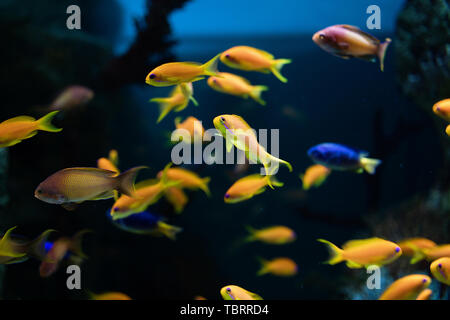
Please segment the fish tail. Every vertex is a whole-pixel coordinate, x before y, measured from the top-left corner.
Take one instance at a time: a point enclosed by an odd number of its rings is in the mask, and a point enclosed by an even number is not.
[[[135,189],[134,185],[135,181],[137,175],[140,170],[148,168],[149,167],[144,166],[140,166],[131,169],[123,173],[116,177],[115,178],[118,183],[117,190],[121,193],[131,197],[134,197],[135,193]]]
[[[27,255],[24,252],[16,253],[12,244],[11,239],[11,232],[18,227],[15,226],[6,231],[6,233],[5,233],[0,241],[0,256],[21,257]]]
[[[189,98],[189,100],[191,100],[193,102],[194,106],[199,106],[199,104],[197,100],[191,95]]]
[[[204,70],[204,74],[210,76],[218,76],[218,64],[221,53],[220,53],[217,55],[209,61],[207,62],[202,66]]]
[[[30,255],[35,257],[42,261],[46,260],[46,255],[47,253],[45,249],[45,244],[50,234],[51,233],[57,231],[52,229],[48,229],[35,239],[28,243],[27,246],[26,252]]]
[[[305,176],[304,174],[300,174],[299,177],[300,178],[302,182],[302,186],[303,190],[307,191],[308,189],[309,191],[310,186],[305,183],[305,179],[304,181]]]
[[[201,184],[200,189],[204,191],[208,197],[211,196],[210,189],[209,191],[209,187],[208,185],[211,180],[211,178],[210,177],[206,177],[202,179],[202,183]]]
[[[245,243],[252,242],[256,240],[255,233],[256,235],[257,230],[250,226],[245,226],[249,234],[246,238],[244,238],[243,242]]]
[[[284,65],[291,63],[293,61],[290,59],[277,59],[279,60],[274,60],[271,70],[274,75],[281,81],[284,83],[287,83],[288,81],[281,73],[281,69],[282,69]]]
[[[158,224],[158,229],[163,235],[172,240],[175,241],[176,239],[177,234],[184,230],[183,229],[179,227],[173,226],[165,223],[161,221],[159,221]]]
[[[269,87],[261,85],[259,86],[254,86],[251,92],[250,93],[250,97],[254,100],[265,107],[266,103],[261,97],[262,92],[267,91]]]
[[[272,187],[270,188],[277,187],[283,187],[284,185],[284,183],[277,180],[275,176],[273,175],[268,175],[267,177],[266,175],[267,183]]]
[[[117,150],[113,149],[111,151],[110,149],[109,155],[109,159],[117,168],[119,161],[118,154]]]
[[[426,256],[422,250],[416,246],[412,244],[409,244],[410,247],[413,251],[413,256],[410,261],[410,264],[415,264],[422,260],[426,258]]]
[[[170,112],[172,108],[172,105],[169,103],[167,98],[154,98],[150,100],[149,101],[149,102],[153,102],[158,104],[159,106],[160,114],[157,120],[157,123],[161,122]]]
[[[88,259],[87,255],[83,252],[82,248],[82,244],[83,236],[87,233],[94,232],[91,230],[87,229],[83,229],[75,234],[72,238],[70,250],[78,256],[83,259]]]
[[[375,174],[376,169],[382,162],[381,160],[368,158],[361,158],[361,160],[360,161],[363,169],[370,174]]]
[[[337,246],[330,242],[326,240],[322,239],[318,239],[318,241],[323,243],[327,245],[327,248],[330,254],[330,259],[327,261],[323,263],[327,264],[334,265],[344,260],[342,256],[343,250],[337,247]]]
[[[384,71],[384,62],[387,49],[389,45],[392,41],[390,38],[388,38],[384,41],[386,42],[381,43],[378,47],[377,55],[380,61],[380,67],[381,71]]]
[[[38,125],[38,129],[43,131],[54,132],[58,132],[62,131],[62,128],[56,128],[51,122],[56,115],[57,113],[58,115],[59,111],[53,111],[44,116],[38,120],[37,121]]]
[[[257,258],[258,260],[261,265],[261,267],[259,271],[257,272],[257,276],[261,276],[266,274],[269,273],[268,266],[267,268],[268,262],[268,261],[262,258],[258,257]]]

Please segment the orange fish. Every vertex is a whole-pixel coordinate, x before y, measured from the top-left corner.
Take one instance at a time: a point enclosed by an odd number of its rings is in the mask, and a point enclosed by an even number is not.
[[[414,254],[415,249],[423,249],[435,247],[437,244],[429,239],[417,237],[415,238],[409,238],[405,239],[398,243],[399,246],[402,250],[402,255],[409,256],[413,256]]]
[[[269,273],[277,276],[288,277],[296,275],[298,271],[298,267],[296,263],[291,259],[282,257],[283,258],[277,258],[270,261],[264,259],[260,259],[262,267],[257,274],[259,276],[264,275]]]
[[[180,188],[174,187],[170,187],[172,188],[168,188],[165,192],[165,197],[172,205],[173,206],[176,213],[181,213],[188,202],[188,198],[185,192]]]
[[[178,181],[179,183],[178,187],[193,190],[199,189],[205,192],[206,195],[210,196],[210,191],[208,185],[210,181],[210,177],[203,178],[194,172],[180,167],[173,168],[169,168],[167,171],[167,179],[171,181]],[[160,171],[157,176],[158,178],[162,178],[163,175],[163,171]]]
[[[450,122],[450,99],[445,99],[436,103],[433,107],[433,112],[440,117],[445,120],[449,122]]]
[[[36,135],[40,129],[41,131],[54,132],[59,132],[63,130],[55,127],[51,123],[52,120],[56,115],[59,111],[55,111],[50,113],[38,120],[34,118],[27,116],[21,116],[10,119],[0,123],[0,148],[9,147],[15,145],[19,143],[23,140],[28,139]]]
[[[318,164],[308,167],[304,174],[300,175],[300,177],[302,180],[303,184],[303,188],[304,190],[308,190],[312,187],[318,187],[324,183],[331,171],[330,169],[322,165]]]
[[[291,229],[285,226],[274,226],[258,230],[248,227],[247,228],[250,234],[246,239],[247,242],[260,241],[269,244],[273,244],[280,245],[289,243],[295,241],[297,237],[296,233]]]
[[[419,274],[412,274],[399,279],[392,283],[383,293],[379,298],[379,300],[416,300],[421,293],[429,286],[431,282],[431,278],[425,275]]]
[[[92,300],[133,300],[129,296],[123,293],[119,292],[106,292],[108,293],[96,294],[90,294]]]
[[[183,141],[189,143],[202,142],[205,132],[201,121],[191,116],[182,122],[180,117],[175,118],[175,126],[177,130],[180,130],[180,134]]]

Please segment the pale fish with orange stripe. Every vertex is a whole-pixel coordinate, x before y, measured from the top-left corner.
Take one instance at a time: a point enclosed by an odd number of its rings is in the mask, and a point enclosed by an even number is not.
[[[248,46],[236,46],[227,50],[221,54],[220,59],[224,64],[232,68],[247,71],[252,71],[264,73],[272,73],[281,81],[285,83],[289,81],[280,73],[284,65],[292,63],[292,59],[275,59],[274,55],[263,50]]]
[[[431,278],[425,275],[419,274],[413,274],[401,278],[392,283],[382,294],[379,298],[379,300],[416,300],[421,293],[431,284]]]
[[[53,118],[57,115],[59,111],[50,112],[50,113],[38,120],[32,117],[26,116],[20,116],[4,121],[0,124],[0,148],[3,148],[13,146],[21,142],[26,139],[32,138],[40,131],[44,131],[56,133],[63,130],[55,127],[51,122]]]
[[[382,266],[391,263],[401,256],[402,252],[400,247],[395,243],[379,238],[373,238],[357,240],[352,240],[345,243],[341,249],[329,241],[322,239],[318,239],[318,241],[326,244],[330,254],[330,259],[324,263],[332,265],[345,261],[347,266],[350,268],[366,268],[372,265]]]

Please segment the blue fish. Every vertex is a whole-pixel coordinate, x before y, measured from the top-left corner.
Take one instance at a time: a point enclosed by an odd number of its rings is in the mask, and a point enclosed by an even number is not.
[[[329,169],[343,171],[355,171],[361,174],[364,170],[370,174],[374,174],[377,166],[381,164],[381,160],[368,158],[368,152],[342,145],[333,143],[323,143],[310,148],[307,153],[309,157],[316,163],[328,167]]]
[[[107,214],[108,219],[112,221],[115,226],[123,230],[131,233],[140,234],[144,234],[156,236],[160,236],[163,235],[167,237],[172,240],[176,240],[177,233],[181,232],[182,228],[170,225],[164,222],[164,218],[162,216],[146,211],[136,214],[120,219],[113,220],[109,210],[108,209]]]

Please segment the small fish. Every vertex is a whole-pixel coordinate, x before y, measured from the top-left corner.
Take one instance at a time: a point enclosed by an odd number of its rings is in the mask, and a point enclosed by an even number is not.
[[[288,258],[280,257],[282,258],[276,258],[269,261],[264,259],[260,259],[261,264],[261,268],[257,274],[259,276],[267,274],[271,274],[277,276],[286,277],[290,277],[296,275],[298,271],[298,267],[296,263],[292,259]]]
[[[387,49],[392,40],[388,37],[385,42],[381,43],[380,40],[369,34],[364,32],[357,27],[348,25],[334,25],[317,32],[313,36],[313,41],[324,50],[336,56],[346,59],[353,58],[357,58],[372,62],[376,62],[376,58],[379,58],[381,71],[384,71],[384,62]]]
[[[182,141],[189,143],[202,142],[205,134],[205,131],[203,127],[202,122],[194,117],[190,116],[182,122],[180,117],[175,118],[175,126],[177,130],[182,130],[181,135]]]
[[[238,149],[244,151],[248,160],[254,163],[262,163],[268,176],[269,176],[274,174],[278,168],[280,163],[286,165],[292,173],[292,167],[290,163],[275,157],[268,153],[263,146],[259,145],[255,132],[242,117],[235,115],[223,115],[215,117],[213,121],[215,127],[225,139],[226,143],[226,148],[229,153],[232,149],[233,145]],[[268,185],[273,188],[270,179]]]
[[[90,293],[90,296],[91,300],[133,300],[129,296],[123,293],[119,292],[105,292],[107,293],[97,294]]]
[[[176,213],[179,214],[183,211],[189,200],[186,194],[181,188],[175,187],[170,187],[172,188],[168,188],[165,192],[165,197],[167,201],[171,203]]]
[[[172,240],[176,240],[177,234],[181,232],[182,228],[170,225],[164,222],[164,218],[160,216],[147,211],[140,212],[121,219],[113,219],[109,211],[107,211],[107,217],[111,220],[114,225],[124,231],[136,234],[144,235],[161,236],[165,236]]]
[[[429,300],[432,294],[433,293],[431,289],[427,289],[423,290],[417,297],[416,300]]]
[[[431,284],[431,278],[425,275],[419,274],[413,274],[401,278],[392,283],[383,293],[378,300],[416,300],[419,295]]]
[[[281,81],[285,83],[288,81],[281,73],[283,66],[292,62],[290,59],[274,59],[273,55],[265,51],[248,46],[236,46],[227,50],[221,54],[220,59],[224,64],[232,68],[248,71],[254,71],[264,73],[272,73]]]
[[[417,237],[415,238],[409,238],[405,239],[398,243],[398,244],[402,250],[402,255],[405,256],[413,256],[416,249],[422,249],[435,247],[437,244],[429,239]]]
[[[10,119],[0,123],[0,148],[10,147],[19,143],[34,136],[40,131],[55,132],[59,132],[63,130],[58,128],[57,128],[52,125],[51,121],[56,115],[60,111],[55,111],[50,113],[38,120],[34,118],[27,116],[21,116]]]
[[[68,87],[63,90],[51,104],[50,110],[69,110],[86,104],[94,98],[94,92],[90,89],[86,87],[77,85],[73,85]]]
[[[196,296],[195,295],[194,300],[207,300],[205,297],[201,296]]]
[[[234,285],[230,285],[223,287],[220,291],[221,295],[224,300],[263,300],[263,298],[257,294],[248,291],[238,286]]]
[[[303,190],[308,190],[312,187],[318,187],[324,183],[331,171],[330,169],[322,165],[318,164],[308,167],[304,174],[300,175],[300,179],[302,180],[303,186]]]
[[[368,153],[364,151],[357,150],[353,148],[338,144],[332,143],[323,143],[308,149],[308,155],[315,163],[323,165],[332,170],[349,171],[355,171],[361,174],[364,170],[370,174],[374,174],[377,167],[381,164],[381,160],[368,158],[367,159]]]
[[[247,100],[249,96],[250,97],[257,102],[262,105],[266,105],[266,103],[261,97],[261,93],[268,90],[268,87],[260,85],[256,86],[252,85],[248,80],[242,77],[229,73],[222,72],[219,73],[220,77],[210,77],[207,82],[210,87],[215,90],[219,92],[241,97]]]
[[[361,268],[373,265],[382,266],[391,263],[401,256],[402,252],[400,247],[395,243],[378,238],[368,238],[370,239],[353,240],[349,241],[343,245],[342,250],[327,240],[318,239],[318,241],[326,244],[330,254],[330,259],[324,263],[334,265],[343,261],[346,261],[346,265],[350,268]]]
[[[447,285],[448,286],[450,286],[450,257],[443,257],[432,262],[430,266],[430,270],[436,280]]]
[[[152,70],[147,76],[145,82],[150,85],[158,87],[174,86],[183,83],[193,82],[201,80],[208,76],[216,76],[218,73],[217,67],[220,56],[219,54],[203,65],[195,62],[173,62],[164,64]]]
[[[429,248],[425,248],[421,249],[412,245],[409,247],[413,248],[414,252],[413,256],[410,262],[412,264],[414,264],[425,259],[425,260],[429,261],[433,261],[440,258],[446,257],[450,257],[450,244],[442,244],[444,245],[439,245]]]
[[[35,191],[35,197],[47,203],[61,205],[69,210],[74,208],[75,205],[85,201],[109,199],[115,196],[114,191],[116,190],[131,197],[135,196],[134,183],[137,173],[142,169],[147,167],[137,167],[117,176],[116,172],[95,168],[69,168],[61,170],[52,175],[40,184]]]
[[[45,278],[50,276],[58,270],[59,265],[62,260],[68,258],[72,258],[72,260],[79,260],[77,259],[73,259],[72,254],[82,259],[86,259],[87,257],[82,250],[82,237],[91,230],[83,230],[76,233],[72,238],[64,237],[60,238],[53,242],[46,242],[45,246],[45,250],[47,251],[46,257],[46,261],[42,261],[39,268],[39,273],[41,277]]]
[[[449,124],[446,128],[446,132],[447,136],[450,136],[450,126]]]
[[[264,192],[268,186],[271,182],[272,186],[281,187],[285,184],[279,182],[272,176],[262,176],[259,174],[254,174],[242,178],[235,182],[228,190],[224,196],[224,203],[237,203],[248,200]]]
[[[281,245],[285,244],[290,243],[296,240],[297,236],[295,232],[291,229],[285,226],[273,226],[266,228],[257,230],[247,226],[247,230],[249,231],[250,235],[246,238],[246,242],[258,241],[269,244]]]
[[[100,169],[111,171],[116,173],[116,176],[120,174],[120,170],[117,168],[118,164],[118,152],[115,150],[111,150],[109,153],[109,157],[107,158],[101,157],[103,158],[98,159],[97,163],[97,167]]]
[[[157,123],[161,122],[172,110],[179,112],[185,109],[188,105],[191,100],[195,106],[198,106],[198,103],[193,96],[193,86],[190,82],[188,83],[181,83],[175,87],[167,98],[154,98],[148,101],[153,102],[158,104],[160,109],[160,114],[157,120]]]
[[[110,212],[113,220],[122,219],[131,215],[145,211],[149,206],[158,202],[168,188],[179,185],[179,182],[175,181],[170,181],[167,177],[167,172],[171,165],[172,164],[168,164],[162,173],[160,180],[153,179],[142,181],[136,184],[135,189],[135,196],[131,196],[124,194],[115,202]]]
[[[450,99],[445,99],[436,103],[433,107],[433,112],[440,117],[445,120],[449,122],[450,122]]]
[[[176,167],[168,169],[167,174],[167,179],[171,181],[175,181],[179,182],[178,187],[181,188],[185,188],[191,190],[196,190],[200,189],[200,190],[204,191],[207,196],[210,196],[210,191],[208,185],[211,179],[210,177],[203,178],[194,172],[180,167]],[[158,173],[157,177],[160,178],[163,176],[163,171]]]
[[[23,262],[27,260],[31,256],[32,256],[42,261],[46,260],[45,244],[47,239],[51,232],[56,231],[50,229],[43,232],[40,236],[35,239],[31,241],[26,240],[21,237],[13,235],[12,232],[16,227],[12,227],[3,235],[0,241],[0,264],[13,264]]]

